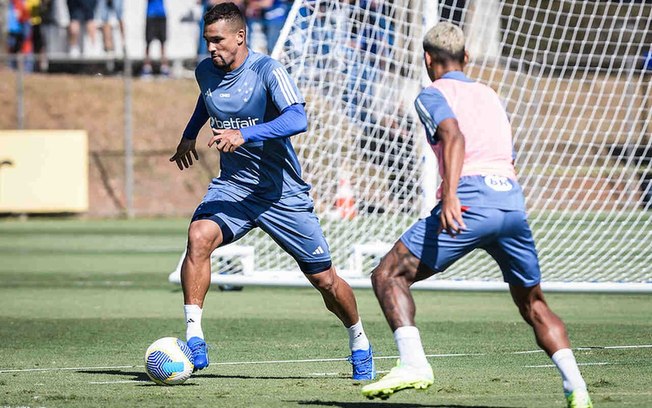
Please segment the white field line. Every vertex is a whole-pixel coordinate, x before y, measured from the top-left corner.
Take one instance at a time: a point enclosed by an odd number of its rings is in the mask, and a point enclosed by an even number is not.
[[[216,365],[240,365],[263,364],[272,364],[297,363],[331,362],[347,361],[347,358],[322,358],[320,359],[285,360],[277,360],[255,361],[231,362],[221,362],[213,363]],[[447,357],[470,356],[480,356],[485,354],[477,353],[469,354],[463,353],[461,354],[429,354],[425,357]],[[375,360],[384,359],[398,359],[400,356],[374,356]]]
[[[148,383],[151,381],[143,380],[118,380],[114,381],[96,381],[90,382],[87,384],[100,385],[115,384],[136,383]]]
[[[648,348],[652,348],[652,345],[625,345],[621,346],[609,346],[587,347],[578,347],[574,349],[576,350],[580,350],[584,351],[585,350],[606,349],[629,349]]]
[[[64,371],[74,371],[91,370],[114,369],[141,368],[145,366],[131,365],[127,365],[125,366],[106,366],[84,367],[60,367],[42,368],[20,369],[1,369],[0,374],[9,373],[34,372]]]
[[[309,373],[308,376],[319,377],[335,376],[339,376],[343,374],[339,372],[327,372],[322,373],[316,372],[314,373]],[[389,372],[389,370],[376,370],[377,375],[378,374],[384,374]]]
[[[598,366],[611,365],[615,363],[605,362],[590,362],[586,363],[577,363],[578,366]],[[547,364],[545,365],[533,365],[523,366],[526,368],[553,368],[557,367],[553,364]]]
[[[18,369],[0,369],[0,374],[11,373],[43,372],[60,371],[72,371],[91,370],[114,369],[144,368],[144,365],[126,365],[122,366],[105,366],[83,367],[60,367],[40,368]],[[240,365],[269,364],[283,364],[331,362],[347,361],[347,358],[320,358],[318,359],[277,360],[251,361],[229,362],[216,362],[211,364],[217,366]],[[624,345],[620,346],[610,346],[580,347],[573,349],[579,351],[585,351],[623,349],[633,349],[652,348],[652,345]],[[452,357],[485,356],[491,353],[462,353],[460,354],[427,354],[426,357],[441,358]],[[511,355],[543,352],[540,350],[530,350],[528,351],[520,351],[505,353]],[[400,356],[375,356],[374,359],[398,359]],[[503,353],[494,353],[498,355]]]

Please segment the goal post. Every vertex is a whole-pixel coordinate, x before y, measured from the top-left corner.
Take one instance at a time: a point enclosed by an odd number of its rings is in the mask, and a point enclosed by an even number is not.
[[[471,57],[466,74],[495,88],[508,110],[513,129],[518,177],[525,191],[530,223],[537,243],[544,281],[547,290],[652,291],[652,60],[652,6],[649,2],[488,0],[468,1],[397,0],[390,2],[363,0],[296,0],[273,54],[287,69],[307,99],[308,131],[292,138],[333,256],[334,263],[346,279],[361,287],[369,285],[368,275],[389,245],[433,203],[427,194],[435,191],[437,170],[412,102],[425,82],[421,38],[430,25],[441,19],[452,20],[464,28]],[[241,278],[257,284],[306,283],[292,259],[258,229],[236,244],[255,248],[254,272],[250,276],[214,275],[214,282],[232,283]],[[487,254],[477,251],[419,286],[426,288],[504,290],[500,269]],[[377,249],[362,253],[360,248]]]

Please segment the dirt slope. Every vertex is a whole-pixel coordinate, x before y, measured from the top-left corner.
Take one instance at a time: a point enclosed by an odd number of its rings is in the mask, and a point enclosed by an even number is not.
[[[90,173],[90,209],[87,216],[119,216],[125,212],[124,181],[124,113],[125,87],[122,77],[85,76],[79,75],[29,74],[24,79],[25,129],[85,129],[89,134]],[[133,79],[133,141],[135,153],[135,172],[134,205],[136,214],[145,216],[190,214],[203,194],[210,178],[216,174],[218,164],[216,152],[205,148],[209,136],[205,127],[199,142],[200,166],[181,172],[167,160],[174,151],[187,120],[193,111],[198,93],[196,84],[193,80],[173,79],[147,81]],[[18,125],[17,116],[17,78],[15,72],[0,67],[0,129],[16,129]]]

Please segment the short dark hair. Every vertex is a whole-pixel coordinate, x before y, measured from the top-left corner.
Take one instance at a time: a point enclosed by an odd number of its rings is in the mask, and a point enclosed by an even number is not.
[[[215,23],[216,21],[223,20],[228,21],[237,25],[238,29],[245,29],[245,19],[240,9],[233,2],[226,2],[222,3],[219,3],[214,6],[204,14],[203,19],[205,26]]]
[[[428,53],[432,57],[433,61],[440,64],[445,65],[450,62],[464,63],[465,59],[465,49],[452,53],[450,51],[437,47],[426,47],[424,44],[424,51]]]

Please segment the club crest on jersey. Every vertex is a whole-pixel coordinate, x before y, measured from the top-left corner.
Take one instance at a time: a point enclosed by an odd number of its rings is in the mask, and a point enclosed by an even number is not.
[[[211,127],[217,129],[239,129],[248,127],[256,125],[260,119],[258,118],[246,117],[248,118],[230,118],[227,120],[219,120],[211,116],[210,123]]]

